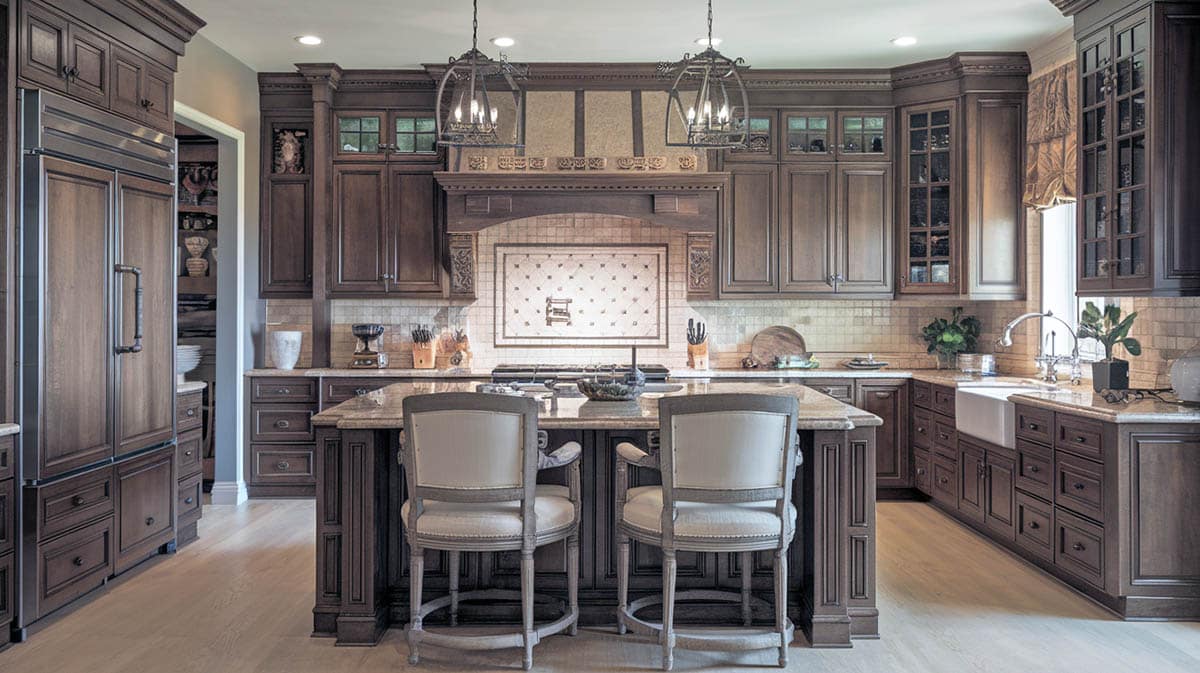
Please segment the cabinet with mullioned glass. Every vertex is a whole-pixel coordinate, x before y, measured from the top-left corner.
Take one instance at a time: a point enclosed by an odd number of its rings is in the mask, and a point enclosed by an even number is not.
[[[803,110],[785,112],[783,118],[784,136],[783,161],[799,160],[833,161],[837,141],[834,124],[834,113],[825,111],[812,111]]]
[[[839,161],[878,161],[890,159],[891,153],[891,141],[889,136],[892,114],[890,110],[861,111],[841,110],[836,114],[837,153]]]
[[[901,113],[904,152],[900,163],[902,190],[900,249],[900,291],[907,293],[958,293],[960,271],[956,253],[960,228],[958,221],[956,173],[956,107],[952,102],[905,108]]]
[[[420,111],[374,111],[343,110],[336,112],[334,159],[344,161],[434,161],[439,155],[436,139],[436,122],[432,113]]]

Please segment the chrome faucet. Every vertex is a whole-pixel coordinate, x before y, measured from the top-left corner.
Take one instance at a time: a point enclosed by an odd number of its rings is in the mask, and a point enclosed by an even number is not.
[[[1007,348],[1013,345],[1012,334],[1015,327],[1026,320],[1036,317],[1040,319],[1051,318],[1063,324],[1074,342],[1069,356],[1060,356],[1055,354],[1053,344],[1050,349],[1050,353],[1046,353],[1045,347],[1039,338],[1039,352],[1035,359],[1042,376],[1042,380],[1049,383],[1058,383],[1057,366],[1062,363],[1069,363],[1071,367],[1071,383],[1078,386],[1082,380],[1082,367],[1079,351],[1078,336],[1068,323],[1054,314],[1051,310],[1044,312],[1030,312],[1017,317],[1006,325],[1001,336],[995,342],[997,346]]]

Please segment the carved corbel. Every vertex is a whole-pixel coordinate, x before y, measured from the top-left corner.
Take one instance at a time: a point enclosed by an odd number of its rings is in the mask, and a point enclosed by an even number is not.
[[[715,239],[714,234],[706,232],[688,232],[687,237],[687,296],[689,300],[707,300],[716,299],[715,271],[714,267],[716,258],[715,251]]]
[[[476,299],[476,284],[477,256],[476,233],[450,233],[448,247],[449,253],[450,297],[457,299]]]

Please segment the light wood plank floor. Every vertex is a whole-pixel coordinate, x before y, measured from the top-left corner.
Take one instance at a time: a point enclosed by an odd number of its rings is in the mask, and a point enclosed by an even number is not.
[[[390,672],[406,668],[407,647],[398,628],[377,648],[335,648],[330,640],[309,638],[314,562],[311,540],[315,505],[310,501],[255,501],[239,507],[206,507],[199,541],[115,586],[0,655],[0,671],[30,673],[181,671],[279,673]],[[886,503],[879,505],[879,599],[884,637],[878,641],[857,641],[853,650],[814,650],[798,645],[792,650],[790,671],[883,673],[888,671],[1021,673],[1200,672],[1200,623],[1122,623],[1060,584],[975,536],[926,504]],[[633,642],[605,630],[585,628],[578,637],[554,636],[534,650],[537,671],[631,671],[655,669],[661,657],[657,646]],[[419,671],[519,670],[520,652],[465,653],[426,648]],[[677,650],[676,670],[732,670],[773,668],[773,652],[726,655]]]

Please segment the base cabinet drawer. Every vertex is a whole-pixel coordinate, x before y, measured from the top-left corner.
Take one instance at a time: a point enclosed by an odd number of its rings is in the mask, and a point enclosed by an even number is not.
[[[1055,445],[1057,449],[1098,461],[1104,461],[1105,432],[1105,424],[1095,420],[1070,416],[1061,413],[1056,415]]]
[[[955,416],[956,410],[956,392],[955,388],[935,384],[932,387],[932,407],[935,412],[951,417]]]
[[[932,396],[932,386],[929,382],[913,380],[912,385],[913,404],[917,407],[929,410],[932,410],[933,397]]]
[[[382,378],[367,378],[330,379],[322,379],[321,407],[324,409],[356,397],[365,395],[390,385],[401,381],[401,379]]]
[[[316,439],[311,419],[315,412],[311,406],[297,405],[251,405],[251,442],[310,442]]]
[[[0,437],[0,480],[6,479],[15,476],[15,441],[14,436],[10,435],[4,437]]]
[[[188,477],[202,471],[203,432],[199,430],[182,433],[178,436],[176,448],[176,466],[180,478]]]
[[[314,465],[314,445],[263,446],[252,445],[252,482],[263,484],[315,484]]]
[[[177,489],[177,480],[174,465],[174,446],[116,465],[117,572],[121,572],[152,554],[161,546],[174,538]]]
[[[15,480],[10,479],[0,481],[0,556],[14,549],[17,534],[16,529],[16,503]]]
[[[195,474],[179,481],[177,491],[177,500],[176,504],[178,528],[200,520],[203,501],[203,493],[202,488],[203,478],[201,474]]]
[[[958,448],[958,437],[954,419],[939,415],[935,415],[933,419],[933,436],[932,447],[934,452],[949,457],[957,456]]]
[[[1055,538],[1054,561],[1056,566],[1100,589],[1105,589],[1105,538],[1103,528],[1070,513],[1058,507],[1055,513]]]
[[[952,510],[956,508],[958,503],[957,474],[957,460],[951,460],[939,454],[933,454],[932,459],[932,496],[935,501]]]
[[[113,471],[111,466],[105,466],[71,478],[42,487],[36,487],[37,510],[35,514],[37,522],[37,532],[39,540],[47,540],[60,533],[97,518],[112,514],[114,507],[114,492]]]
[[[921,493],[932,496],[933,495],[932,482],[932,471],[931,460],[929,451],[919,448],[915,448],[913,452],[913,481],[916,488]]]
[[[1025,406],[1017,405],[1015,411],[1015,420],[1016,428],[1015,433],[1018,438],[1041,443],[1048,446],[1054,442],[1054,415],[1052,411]]]
[[[1058,452],[1055,461],[1055,487],[1054,502],[1060,506],[1101,523],[1105,523],[1103,510],[1104,496],[1104,467],[1099,463]]]
[[[912,417],[911,442],[913,446],[927,449],[931,448],[934,431],[933,422],[933,415],[930,411],[914,407]]]
[[[1016,440],[1017,461],[1015,483],[1016,488],[1048,501],[1052,499],[1054,490],[1054,469],[1053,450],[1022,439]]]
[[[1023,549],[1048,562],[1054,562],[1054,525],[1053,516],[1054,508],[1047,502],[1018,491],[1015,495],[1015,540]]]
[[[38,574],[36,586],[38,605],[36,618],[44,616],[89,591],[102,585],[114,571],[113,518],[106,519],[38,546],[36,553],[36,567],[28,570]]]
[[[15,567],[15,553],[0,555],[0,627],[11,621],[15,615],[15,598],[16,590]]]
[[[181,432],[202,427],[203,417],[202,391],[194,392],[177,396],[177,431]]]
[[[811,379],[804,381],[804,385],[836,399],[849,404],[853,404],[854,396],[854,383],[853,379]]]
[[[319,379],[313,378],[287,378],[266,377],[252,379],[250,399],[251,403],[314,403],[318,402]]]

